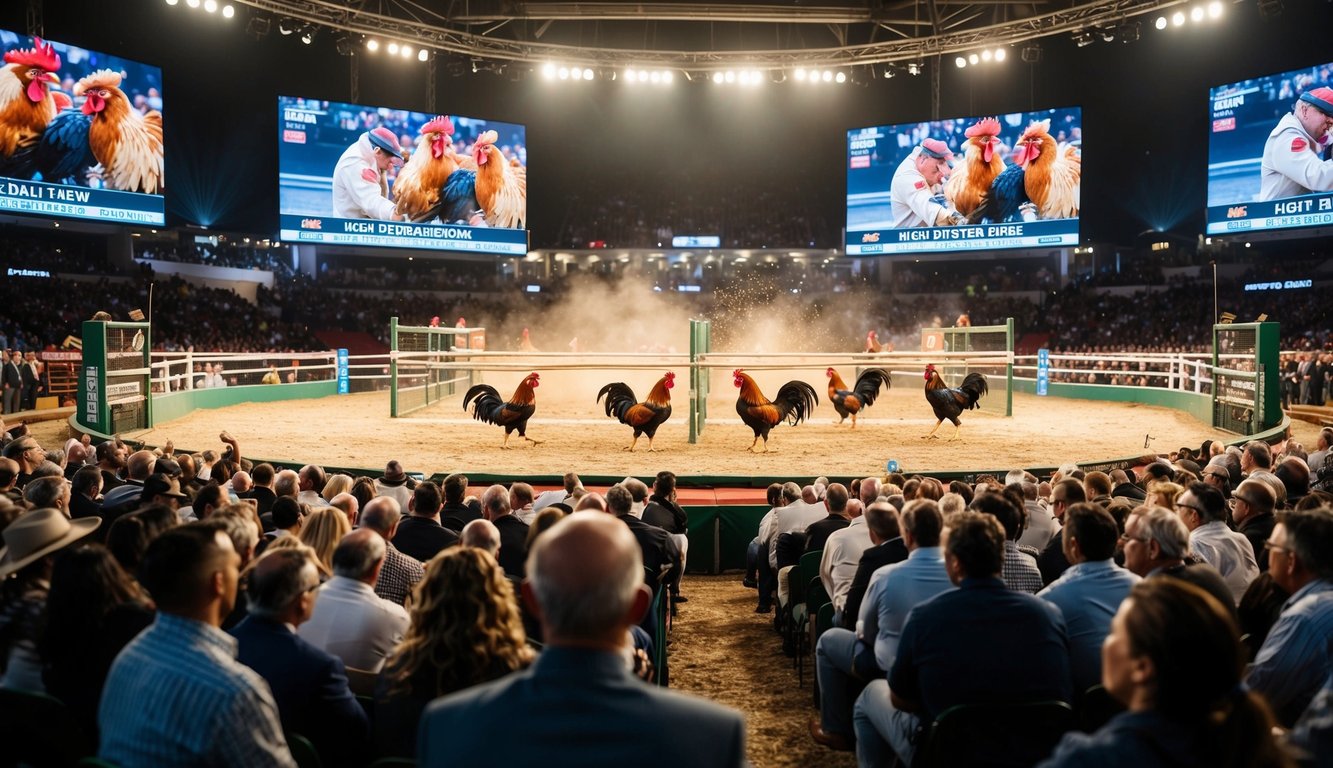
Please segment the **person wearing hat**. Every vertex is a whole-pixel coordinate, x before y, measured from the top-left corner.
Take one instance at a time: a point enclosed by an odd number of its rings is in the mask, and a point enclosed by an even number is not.
[[[0,678],[0,688],[43,692],[42,667],[36,646],[45,611],[55,553],[93,532],[102,521],[96,517],[71,520],[59,509],[45,508],[23,513],[3,530],[4,547],[0,549],[0,584],[4,585],[0,595],[0,658],[3,662],[3,674]]]
[[[390,168],[401,167],[404,162],[401,146],[391,130],[381,127],[363,133],[340,157],[333,172],[332,195],[333,211],[336,216],[351,219],[395,220],[401,218],[396,214],[394,203],[390,201],[387,174]]]
[[[956,225],[963,223],[963,217],[938,198],[953,155],[944,142],[936,139],[926,139],[905,158],[895,171],[891,184],[891,215],[894,228]]]
[[[1265,145],[1261,165],[1261,183],[1258,201],[1267,201],[1333,190],[1333,160],[1322,160],[1322,154],[1333,139],[1330,135],[1330,129],[1333,125],[1333,89],[1326,86],[1309,90],[1301,94],[1290,113],[1284,115],[1270,134]]]
[[[140,507],[157,504],[166,506],[174,510],[179,510],[182,500],[189,500],[189,496],[181,491],[178,479],[162,473],[156,473],[149,476],[144,482],[139,504]]]

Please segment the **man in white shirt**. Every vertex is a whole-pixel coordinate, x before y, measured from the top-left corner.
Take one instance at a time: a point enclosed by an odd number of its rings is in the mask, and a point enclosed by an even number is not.
[[[372,530],[359,529],[346,535],[335,549],[332,560],[334,577],[322,586],[311,619],[298,629],[299,636],[319,648],[342,659],[346,667],[373,672],[379,672],[387,655],[402,638],[409,625],[409,617],[402,606],[379,597],[373,592],[387,553],[384,539]]]
[[[847,593],[855,576],[862,554],[871,547],[872,542],[863,512],[878,498],[880,485],[879,478],[869,477],[862,480],[858,495],[861,505],[848,504],[848,510],[851,515],[851,522],[847,527],[830,534],[823,551],[820,568],[820,577],[826,591],[832,599],[835,611],[835,624],[839,623],[838,618],[845,604]]]
[[[1237,605],[1252,580],[1260,575],[1253,547],[1245,536],[1230,529],[1225,522],[1226,502],[1220,491],[1210,485],[1195,482],[1177,499],[1176,506],[1182,521],[1190,531],[1190,550],[1217,569],[1231,590]]]

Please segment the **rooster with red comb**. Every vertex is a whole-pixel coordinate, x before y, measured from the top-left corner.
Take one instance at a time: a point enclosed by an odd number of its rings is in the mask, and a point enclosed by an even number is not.
[[[51,88],[60,84],[58,73],[62,61],[50,43],[34,37],[32,48],[7,50],[3,58],[5,65],[0,71],[0,175],[15,178],[32,178],[36,171],[34,153],[41,136],[60,108]]]
[[[494,227],[523,228],[526,220],[526,169],[516,159],[507,161],[496,143],[499,135],[493,130],[488,130],[478,136],[471,152],[477,165],[475,192],[487,225]]]
[[[440,115],[421,126],[415,151],[398,173],[393,189],[396,210],[399,215],[413,222],[442,221],[449,223],[480,223],[479,207],[475,195],[475,170],[463,168],[451,142],[454,127],[449,117]]]
[[[163,188],[163,159],[164,155],[162,114],[156,110],[140,115],[121,88],[122,74],[103,68],[80,79],[74,90],[75,96],[84,96],[81,113],[88,118],[88,145],[93,156],[103,169],[103,178],[109,189],[161,195]]]
[[[981,203],[995,178],[1006,168],[1001,156],[999,136],[1001,132],[1001,124],[993,117],[987,117],[976,122],[965,131],[966,140],[962,144],[963,158],[954,168],[944,187],[945,197],[959,213],[965,216],[971,214]]]

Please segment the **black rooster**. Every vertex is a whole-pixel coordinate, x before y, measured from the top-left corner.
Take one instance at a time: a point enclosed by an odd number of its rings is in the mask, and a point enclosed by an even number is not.
[[[974,372],[967,374],[958,388],[947,388],[934,365],[927,365],[925,372],[925,395],[939,421],[925,438],[935,438],[935,433],[946,418],[955,425],[955,432],[948,440],[958,440],[961,426],[959,417],[962,411],[977,408],[979,399],[988,393],[988,383],[982,374]]]

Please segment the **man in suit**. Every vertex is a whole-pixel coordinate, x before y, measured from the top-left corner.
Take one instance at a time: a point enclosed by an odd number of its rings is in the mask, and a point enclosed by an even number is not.
[[[311,618],[320,582],[312,549],[301,547],[277,549],[258,559],[248,581],[249,616],[229,632],[238,642],[237,660],[259,673],[268,683],[277,704],[283,729],[308,737],[327,764],[360,765],[365,761],[364,747],[370,735],[367,715],[350,690],[343,662],[299,637],[293,629]]]
[[[400,522],[397,532],[393,537],[393,545],[401,552],[423,563],[427,562],[442,550],[459,543],[458,534],[442,525],[439,518],[442,505],[440,489],[435,483],[426,481],[418,484],[412,492],[408,506],[410,514]]]
[[[35,403],[41,381],[41,365],[38,361],[34,352],[30,350],[25,353],[21,368],[22,386],[21,408],[25,410],[35,410]]]
[[[482,497],[482,506],[487,519],[491,521],[500,532],[501,545],[498,562],[508,576],[523,577],[527,555],[526,542],[529,526],[511,513],[509,502],[509,492],[504,486],[496,484],[487,488]]]
[[[542,765],[548,768],[565,766],[620,765],[642,768],[710,768],[745,764],[744,721],[739,711],[644,683],[632,675],[626,656],[629,631],[652,601],[642,579],[643,567],[637,542],[624,524],[598,512],[576,512],[538,539],[530,558],[523,596],[543,626],[546,648],[530,669],[434,701],[423,715],[419,731],[418,764],[425,767],[463,765]]]
[[[655,590],[665,571],[667,584],[678,578],[681,567],[680,555],[675,543],[667,532],[658,527],[642,521],[631,514],[632,496],[624,486],[616,485],[608,489],[606,496],[607,512],[617,516],[629,529],[640,547],[642,562],[652,576],[649,586]]]
[[[4,364],[0,377],[3,385],[3,412],[7,414],[14,413],[20,410],[23,379],[21,370],[22,364],[22,353],[15,350]]]

